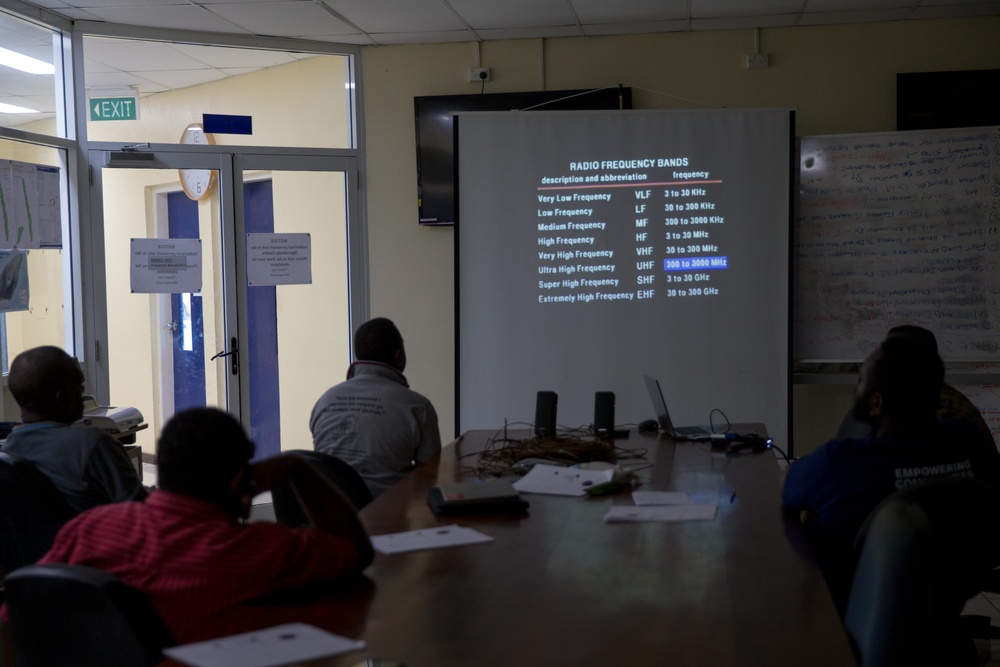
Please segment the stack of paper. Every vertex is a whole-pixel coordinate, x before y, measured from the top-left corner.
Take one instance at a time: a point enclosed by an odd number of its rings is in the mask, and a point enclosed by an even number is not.
[[[252,632],[168,648],[163,651],[165,656],[194,667],[229,667],[236,665],[243,667],[272,667],[337,655],[364,649],[365,643],[329,633],[313,626],[301,623],[292,623]]]
[[[494,541],[493,538],[475,530],[454,525],[450,525],[398,533],[375,536],[371,538],[373,546],[377,551],[389,555],[420,550],[441,548]]]

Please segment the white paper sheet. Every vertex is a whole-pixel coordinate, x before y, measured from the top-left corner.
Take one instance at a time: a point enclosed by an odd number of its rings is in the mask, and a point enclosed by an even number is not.
[[[312,284],[311,267],[312,260],[311,245],[311,235],[307,233],[247,233],[247,286],[306,284]]]
[[[689,504],[685,505],[631,506],[613,506],[607,513],[604,519],[606,523],[657,521],[667,522],[693,520],[714,520],[717,510],[717,504]]]
[[[614,470],[585,470],[577,468],[570,468],[541,464],[537,464],[523,477],[513,484],[514,488],[523,493],[531,493],[555,495],[584,496],[588,487],[609,482],[613,479]]]
[[[292,623],[212,640],[164,649],[163,653],[168,657],[194,667],[273,667],[365,649],[365,643],[329,633],[313,626],[301,623]]]
[[[633,490],[632,496],[633,501],[636,506],[674,505],[691,504],[691,500],[687,493],[681,492],[634,491]]]
[[[374,548],[379,552],[389,555],[414,551],[450,547],[494,541],[494,538],[469,528],[465,528],[457,525],[448,525],[399,533],[374,536],[371,539]]]
[[[178,239],[132,238],[130,249],[130,284],[132,293],[200,293],[202,286],[202,239]]]

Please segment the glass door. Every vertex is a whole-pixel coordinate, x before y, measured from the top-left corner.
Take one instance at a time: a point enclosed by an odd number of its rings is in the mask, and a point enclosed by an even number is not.
[[[269,456],[285,449],[312,449],[309,418],[313,404],[327,388],[343,379],[351,358],[351,275],[349,259],[352,241],[357,247],[361,241],[350,230],[349,221],[357,204],[349,194],[357,191],[356,177],[349,162],[324,156],[238,155],[234,171],[242,182],[236,204],[238,265],[244,267],[238,279],[241,339],[247,341],[245,380],[241,386],[241,402],[249,411],[248,425],[260,456]]]
[[[93,226],[95,293],[104,295],[95,324],[97,378],[102,405],[137,407],[151,428],[138,434],[138,441],[149,454],[155,450],[155,438],[166,421],[177,411],[194,406],[214,406],[229,410],[238,401],[238,375],[232,373],[232,343],[237,331],[235,301],[225,293],[235,267],[230,247],[232,231],[223,214],[223,201],[230,198],[224,173],[231,173],[228,155],[185,155],[157,150],[149,167],[119,166],[115,151],[91,151],[95,194],[92,205],[103,224]]]
[[[91,164],[95,166],[93,208],[104,225],[93,225],[94,284],[103,281],[104,303],[95,307],[94,328],[98,350],[96,371],[110,404],[138,407],[151,427],[138,441],[151,454],[159,431],[172,414],[187,407],[209,404],[238,416],[257,445],[258,457],[273,455],[284,449],[311,449],[308,421],[312,406],[325,389],[342,378],[350,361],[351,304],[359,301],[363,318],[367,300],[351,299],[351,288],[367,282],[361,267],[352,275],[349,253],[364,257],[363,237],[351,231],[350,220],[357,220],[357,171],[350,158],[283,154],[262,148],[263,154],[219,153],[189,155],[154,146],[151,167],[118,166],[111,151],[91,151]],[[189,192],[188,183],[201,183],[202,189]],[[191,169],[205,171],[199,177],[190,177]]]

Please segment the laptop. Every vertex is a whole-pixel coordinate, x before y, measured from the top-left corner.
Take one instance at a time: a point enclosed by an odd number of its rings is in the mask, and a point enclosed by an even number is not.
[[[644,374],[643,376],[656,413],[660,429],[672,438],[679,439],[710,435],[711,432],[700,426],[675,427],[671,420],[658,380]]]

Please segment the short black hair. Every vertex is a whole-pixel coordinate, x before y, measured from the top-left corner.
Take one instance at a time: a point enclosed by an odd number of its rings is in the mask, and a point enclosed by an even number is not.
[[[358,361],[375,361],[394,366],[396,352],[403,348],[402,336],[393,322],[387,318],[379,317],[370,320],[361,325],[356,332],[354,338],[355,357]]]
[[[875,355],[868,380],[870,390],[879,391],[883,398],[885,412],[894,416],[922,420],[933,418],[936,413],[944,380],[944,365],[935,348],[928,347],[926,337],[894,334],[880,344],[880,354]]]
[[[237,473],[247,465],[254,453],[254,446],[237,420],[227,413],[215,408],[191,408],[178,413],[171,418],[162,430],[157,446],[158,486],[165,490],[193,497],[227,507],[232,495],[230,484]]]
[[[39,346],[22,352],[11,362],[8,378],[8,387],[13,397],[20,407],[39,414],[47,414],[56,408],[56,393],[65,386],[68,381],[78,376],[81,382],[83,378],[76,359],[57,346]]]
[[[907,324],[893,327],[888,330],[887,337],[902,336],[910,337],[928,347],[933,353],[938,354],[938,349],[937,342],[934,333],[927,329],[917,325]]]

